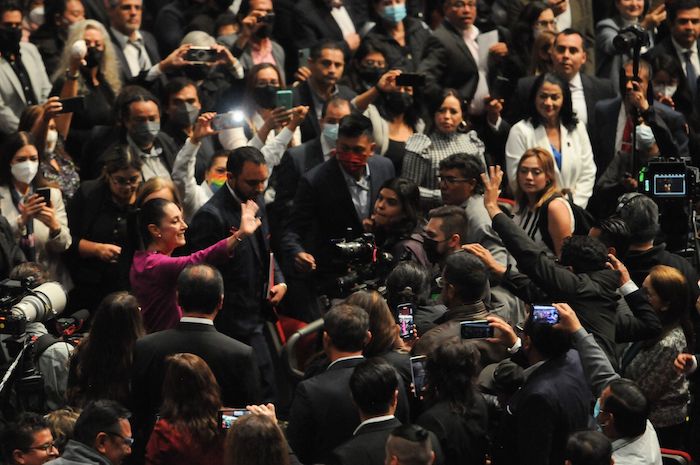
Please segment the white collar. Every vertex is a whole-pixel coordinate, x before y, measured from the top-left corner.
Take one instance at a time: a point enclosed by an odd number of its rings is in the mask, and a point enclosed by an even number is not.
[[[119,43],[121,48],[124,48],[127,43],[131,40],[130,37],[124,34],[113,27],[110,27],[110,30],[113,34]],[[143,38],[139,30],[135,31],[136,41],[143,40]]]
[[[381,416],[370,418],[360,423],[353,433],[354,437],[360,429],[364,426],[370,424],[377,423],[390,420],[395,418],[395,416],[393,415],[385,415]]]
[[[686,53],[684,52],[690,51],[692,55],[697,54],[697,46],[689,48],[685,48],[680,45],[672,36],[671,40],[675,50],[681,57]]]
[[[183,316],[180,320],[181,323],[191,323],[204,324],[213,326],[214,325],[213,320],[207,318],[195,317],[191,317]]]
[[[569,87],[575,89],[583,89],[582,80],[580,72],[579,71],[569,82]]]

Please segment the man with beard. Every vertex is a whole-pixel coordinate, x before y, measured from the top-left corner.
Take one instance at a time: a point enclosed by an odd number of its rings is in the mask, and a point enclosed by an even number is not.
[[[269,173],[262,153],[254,147],[242,147],[232,151],[227,163],[227,181],[197,213],[191,222],[189,243],[192,250],[201,250],[230,235],[231,228],[239,227],[241,217],[241,203],[251,200],[255,200],[259,207],[258,215],[262,223],[255,234],[242,240],[236,250],[236,258],[217,266],[223,276],[225,284],[223,308],[214,322],[217,329],[223,333],[253,347],[261,373],[264,399],[271,400],[275,395],[275,382],[271,356],[263,332],[263,311],[267,301],[272,305],[278,305],[286,293],[287,286],[276,262],[274,285],[268,289],[269,251],[269,229],[263,196]]]
[[[48,77],[40,54],[35,45],[27,42],[21,42],[23,13],[22,7],[16,2],[5,2],[0,9],[0,136],[10,134],[17,130],[21,113],[27,106],[41,104],[46,100],[51,89],[51,84]]]

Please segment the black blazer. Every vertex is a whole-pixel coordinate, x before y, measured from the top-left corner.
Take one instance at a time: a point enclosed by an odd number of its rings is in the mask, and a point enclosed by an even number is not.
[[[510,415],[506,415],[506,420],[509,424],[508,430],[513,434],[508,442],[508,448],[513,452],[512,465],[537,465],[560,464],[564,462],[564,450],[568,436],[574,432],[588,429],[589,413],[593,400],[578,354],[574,349],[545,362],[530,375],[522,388],[513,396],[508,405]]]
[[[446,19],[433,33],[427,40],[424,50],[424,54],[419,66],[419,73],[424,73],[426,77],[425,94],[432,98],[436,98],[444,88],[453,88],[457,90],[462,99],[471,100],[476,90],[479,78],[477,63],[468,48],[462,36]]]
[[[584,97],[586,104],[588,121],[587,126],[590,139],[593,140],[596,132],[599,129],[599,125],[596,121],[595,105],[598,101],[615,97],[617,93],[615,86],[617,85],[608,79],[603,79],[585,74],[581,72],[581,79],[584,92]],[[527,111],[532,106],[532,102],[529,102],[530,93],[537,76],[528,76],[518,80],[516,91],[512,99],[508,104],[508,110],[506,113],[506,118],[512,125],[523,119],[527,118]]]
[[[673,60],[682,71],[683,67],[683,64],[673,45],[671,35],[669,35],[650,50],[647,55],[648,60],[651,60],[660,55],[667,55],[673,59]],[[692,84],[687,81],[687,76],[683,73],[682,78],[685,83],[685,87],[690,89]],[[696,42],[696,49],[700,52],[700,46],[698,46],[698,42]],[[697,89],[698,84],[696,81],[695,85]]]
[[[291,208],[301,176],[320,164],[324,162],[321,140],[319,136],[295,147],[289,148],[284,154],[279,165],[274,169],[272,177],[275,181],[275,188],[276,192],[275,203],[276,207],[286,209]]]
[[[402,424],[398,419],[394,418],[362,426],[357,432],[354,437],[340,446],[333,450],[330,460],[328,462],[329,465],[383,465],[385,462],[385,447],[387,438],[393,430]]]
[[[322,0],[298,0],[294,6],[293,14],[296,24],[292,41],[297,49],[311,48],[323,40],[333,40],[338,42],[343,49],[348,63],[350,56],[350,51],[345,41],[341,30],[332,15],[326,1]],[[343,3],[358,33],[360,33],[361,28],[368,19],[368,15],[366,2],[352,1]]]
[[[131,381],[133,421],[135,435],[145,446],[162,400],[162,386],[165,373],[165,358],[169,355],[177,353],[192,353],[202,358],[211,369],[220,387],[223,405],[231,407],[243,407],[260,402],[260,388],[259,373],[252,348],[217,331],[213,326],[200,323],[184,323],[180,322],[175,328],[151,334],[140,339],[135,343]]]
[[[295,106],[301,105],[308,106],[309,110],[305,118],[300,127],[302,142],[307,142],[321,135],[320,121],[319,123],[320,115],[316,114],[314,102],[312,95],[312,91],[307,80],[302,83],[293,89],[293,97]],[[357,94],[355,91],[348,87],[337,83],[338,96],[349,101],[353,99]]]
[[[0,214],[0,280],[7,278],[10,272],[17,264],[25,262],[26,260],[25,256],[18,244],[16,237],[9,223],[5,217]]]
[[[319,271],[328,271],[333,253],[331,239],[345,238],[348,234],[348,229],[352,230],[351,235],[353,239],[363,234],[362,219],[358,217],[339,164],[334,157],[306,173],[300,180],[289,224],[282,241],[282,249],[285,255],[292,258],[298,253],[305,251],[314,255]],[[381,185],[395,176],[393,164],[389,159],[381,156],[372,156],[368,161],[370,172],[370,211],[377,196]]]
[[[359,414],[353,402],[349,384],[350,377],[357,366],[364,361],[364,357],[337,362],[321,373],[298,383],[291,407],[287,432],[287,437],[292,448],[301,462],[306,464],[317,463],[327,463],[333,450],[352,437],[354,429],[360,424]],[[400,421],[408,421],[408,402],[404,393],[403,382],[399,381],[399,398],[396,416]]]
[[[145,78],[148,70],[143,71],[137,76],[133,78],[130,74],[129,67],[125,56],[120,44],[110,28],[108,28],[111,40],[114,46],[115,53],[119,61],[120,77],[123,85],[134,84],[149,87],[149,83],[146,82]],[[161,60],[158,48],[158,44],[154,36],[149,32],[141,29],[139,31],[143,39],[145,48],[152,65],[157,65]]]
[[[267,275],[269,267],[269,227],[263,197],[259,196],[256,200],[259,207],[258,215],[263,222],[254,235],[245,238],[236,248],[234,257],[218,267],[223,276],[225,285],[224,304],[215,321],[217,329],[228,335],[246,334],[254,327],[262,323],[262,303],[267,293]],[[193,218],[188,232],[189,236],[188,244],[191,251],[201,250],[230,235],[231,228],[240,226],[241,210],[239,202],[232,195],[228,187],[224,184],[207,203],[200,208]],[[285,282],[277,264],[275,270],[275,284]]]

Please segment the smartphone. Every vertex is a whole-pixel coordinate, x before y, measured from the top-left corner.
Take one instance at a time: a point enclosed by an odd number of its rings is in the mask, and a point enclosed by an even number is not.
[[[293,103],[293,98],[291,90],[277,90],[276,93],[276,105],[275,103],[276,108],[292,109]]]
[[[462,339],[478,339],[494,337],[494,328],[490,326],[488,320],[475,320],[471,321],[462,321],[460,324],[460,333]]]
[[[559,314],[556,308],[550,305],[532,305],[533,322],[542,323],[552,325],[559,323]]]
[[[299,67],[303,66],[307,66],[309,58],[310,58],[310,48],[303,48],[298,51],[298,55]]]
[[[245,119],[243,112],[239,110],[235,110],[227,113],[217,114],[213,119],[211,125],[212,129],[217,131],[239,127],[241,127],[244,125]]]
[[[41,187],[36,189],[36,194],[41,196],[48,207],[52,207],[51,200],[51,195],[50,188],[48,187]]]
[[[400,87],[423,87],[425,84],[425,74],[409,73],[402,73],[396,77],[396,85]]]
[[[411,366],[411,371],[412,381],[414,388],[414,394],[418,399],[421,395],[426,390],[425,373],[425,367],[427,360],[427,356],[422,355],[420,356],[414,356],[410,358]]]
[[[218,58],[218,53],[216,50],[209,47],[201,47],[193,46],[188,49],[183,58],[186,61],[194,63],[209,63],[216,62]]]
[[[403,339],[414,339],[414,330],[415,326],[414,319],[414,309],[412,303],[405,303],[397,305],[398,322],[400,329],[400,337]]]
[[[251,413],[251,412],[244,408],[223,408],[218,410],[218,424],[220,430],[225,430],[230,429],[235,421],[242,417]]]
[[[69,113],[73,113],[80,112],[84,110],[85,100],[84,96],[80,96],[58,100],[62,105],[62,110],[58,114]]]
[[[510,81],[506,77],[498,75],[495,79],[490,87],[490,97],[497,100],[505,98],[506,91]]]

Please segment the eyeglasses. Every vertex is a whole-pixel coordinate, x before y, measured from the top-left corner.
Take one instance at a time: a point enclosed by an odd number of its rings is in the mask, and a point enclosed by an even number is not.
[[[55,443],[52,441],[38,446],[26,448],[29,450],[36,450],[43,451],[47,453],[52,449],[56,447]]]
[[[109,435],[116,436],[122,439],[125,445],[132,447],[134,443],[134,439],[131,437],[126,437],[116,432],[106,431],[105,433]]]
[[[451,185],[458,183],[462,183],[471,181],[469,180],[471,179],[463,178],[459,178],[451,176],[438,176],[438,179],[439,183],[445,183]]]
[[[141,180],[140,176],[136,176],[128,178],[123,177],[119,176],[110,176],[111,179],[117,184],[121,186],[130,186],[137,185],[139,184]]]

